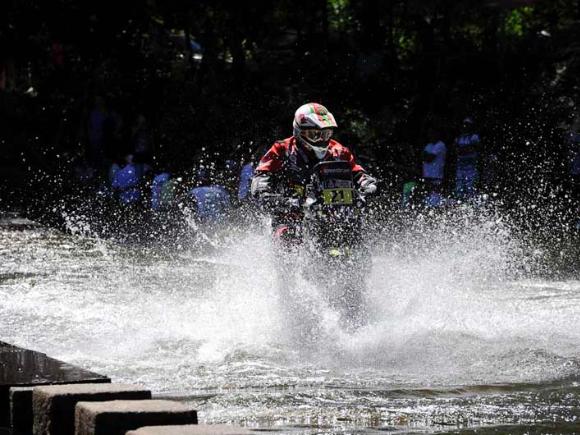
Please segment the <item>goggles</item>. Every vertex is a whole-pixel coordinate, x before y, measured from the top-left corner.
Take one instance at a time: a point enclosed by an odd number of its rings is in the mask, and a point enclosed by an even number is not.
[[[308,141],[312,143],[321,142],[325,142],[329,141],[333,134],[333,130],[329,128],[325,129],[308,129],[302,130],[301,135],[303,137]]]

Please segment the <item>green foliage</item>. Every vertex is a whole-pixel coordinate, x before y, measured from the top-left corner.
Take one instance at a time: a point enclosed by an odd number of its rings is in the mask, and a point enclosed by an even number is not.
[[[460,28],[459,33],[475,47],[479,49],[483,48],[483,42],[485,30],[481,24],[472,22],[467,22]]]
[[[383,148],[390,142],[422,145],[429,122],[445,129],[473,109],[476,95],[485,95],[484,104],[498,111],[487,118],[515,119],[524,107],[536,107],[536,96],[556,91],[575,100],[580,92],[579,4],[577,0],[536,1],[533,5],[509,10],[502,2],[415,0],[292,0],[240,2],[234,3],[223,0],[148,0],[146,10],[132,2],[95,2],[12,0],[0,18],[0,57],[16,72],[8,77],[9,88],[28,105],[26,90],[33,84],[46,109],[38,117],[50,128],[54,125],[51,142],[62,147],[62,136],[71,137],[70,144],[82,143],[86,114],[94,94],[106,95],[130,124],[136,110],[145,111],[157,143],[169,161],[188,164],[200,147],[228,150],[245,141],[262,145],[288,133],[289,120],[296,107],[306,101],[322,101],[338,114],[341,133],[348,132],[360,142]],[[64,72],[57,82],[49,54],[53,36],[64,44]],[[77,113],[79,120],[61,126],[51,122],[46,114],[66,111]],[[187,36],[191,36],[203,48],[196,58],[188,52]],[[5,104],[6,120],[15,117],[11,104]],[[75,106],[66,107],[65,101],[75,101]],[[484,118],[486,113],[474,113],[474,117]],[[399,158],[394,145],[392,159]],[[60,98],[51,102],[52,93]]]
[[[523,37],[529,30],[531,26],[530,25],[534,15],[534,6],[526,6],[511,10],[507,15],[504,22],[504,31],[507,36],[518,38]]]
[[[395,47],[396,54],[400,62],[406,62],[412,59],[412,57],[416,54],[417,50],[418,42],[416,33],[413,32],[401,27],[395,27],[393,30],[393,36]]]
[[[327,0],[327,7],[329,28],[334,31],[341,32],[346,32],[351,28],[353,19],[350,10],[350,0]]]

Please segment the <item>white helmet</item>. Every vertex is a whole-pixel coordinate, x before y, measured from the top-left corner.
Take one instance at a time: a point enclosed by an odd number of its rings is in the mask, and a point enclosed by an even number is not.
[[[332,136],[333,130],[337,125],[333,115],[323,106],[317,103],[309,103],[299,107],[295,113],[293,124],[293,133],[296,138],[301,140],[306,146],[315,146],[326,145]]]

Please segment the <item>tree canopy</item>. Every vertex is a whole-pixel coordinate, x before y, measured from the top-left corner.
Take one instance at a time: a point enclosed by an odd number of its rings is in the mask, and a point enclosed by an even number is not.
[[[413,174],[416,151],[424,144],[427,129],[435,126],[446,139],[453,135],[460,120],[467,115],[474,116],[487,135],[487,146],[501,148],[507,153],[527,154],[532,143],[536,157],[558,159],[558,128],[570,127],[578,99],[580,70],[580,0],[525,1],[345,0],[294,0],[235,2],[220,0],[167,0],[78,2],[70,0],[5,0],[0,18],[0,47],[3,81],[0,102],[3,121],[0,137],[5,148],[4,164],[20,162],[21,152],[41,167],[63,153],[81,154],[85,146],[84,128],[88,111],[95,96],[102,95],[128,124],[138,113],[146,116],[153,131],[157,161],[173,166],[188,165],[206,150],[232,156],[291,134],[290,125],[293,111],[308,100],[327,104],[339,122],[339,137],[395,178]]]

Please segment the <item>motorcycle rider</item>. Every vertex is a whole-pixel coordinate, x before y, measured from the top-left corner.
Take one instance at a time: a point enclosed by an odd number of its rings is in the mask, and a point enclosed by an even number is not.
[[[334,129],[338,127],[334,117],[323,105],[316,103],[308,103],[298,108],[294,116],[292,136],[275,142],[266,154],[261,158],[252,180],[251,195],[258,198],[277,193],[289,197],[288,210],[273,217],[274,237],[285,241],[297,236],[295,229],[301,217],[299,206],[305,195],[305,187],[310,181],[312,168],[321,161],[349,161],[353,174],[355,183],[363,195],[374,194],[377,189],[376,180],[368,174],[356,161],[350,150],[332,138]]]

